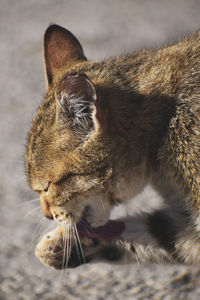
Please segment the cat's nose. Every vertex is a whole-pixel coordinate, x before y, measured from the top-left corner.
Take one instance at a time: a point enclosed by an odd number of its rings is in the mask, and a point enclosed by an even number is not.
[[[50,210],[50,206],[46,200],[42,199],[41,200],[41,205],[44,216],[48,218],[49,219],[53,219],[53,216]]]

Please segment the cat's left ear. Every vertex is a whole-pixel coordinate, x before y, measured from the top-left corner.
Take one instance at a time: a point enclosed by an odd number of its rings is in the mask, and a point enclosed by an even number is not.
[[[65,75],[58,85],[56,93],[56,97],[58,102],[58,118],[61,118],[61,121],[64,121],[72,132],[76,134],[86,135],[93,130],[98,127],[97,112],[97,95],[95,87],[85,74],[77,72],[77,73],[73,72]]]
[[[71,66],[78,62],[86,60],[83,50],[80,43],[72,33],[66,29],[58,25],[55,24],[48,27],[45,33],[44,38],[44,55],[46,71],[48,85],[51,85],[54,79],[58,75],[60,70],[64,67]]]

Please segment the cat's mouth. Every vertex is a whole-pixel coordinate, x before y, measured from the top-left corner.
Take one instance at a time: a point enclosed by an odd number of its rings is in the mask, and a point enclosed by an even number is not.
[[[109,220],[108,222],[101,226],[97,227],[91,227],[88,222],[83,219],[77,224],[77,229],[80,235],[90,238],[107,239],[112,239],[118,237],[123,232],[125,228],[125,224],[123,222],[114,220]]]
[[[91,207],[87,205],[84,210],[81,220],[76,224],[78,232],[81,235],[89,238],[108,239],[112,239],[118,237],[123,232],[125,228],[125,224],[123,222],[114,220],[109,220],[102,224],[95,226],[88,221],[91,219],[92,212],[92,208]]]
[[[66,214],[65,208],[61,207],[56,207],[56,208],[55,212],[52,208],[52,212],[53,218],[58,224],[62,225],[73,225],[73,223],[76,223],[76,227],[78,232],[81,236],[84,236],[89,238],[108,239],[112,239],[118,237],[123,232],[125,228],[125,224],[123,222],[114,220],[108,220],[105,224],[98,226],[93,227],[88,220],[88,215],[90,211],[88,206],[87,206],[84,211],[82,216],[80,220],[76,222],[72,214],[68,212]]]

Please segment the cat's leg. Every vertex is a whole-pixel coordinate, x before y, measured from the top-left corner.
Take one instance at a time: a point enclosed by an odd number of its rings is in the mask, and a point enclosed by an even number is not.
[[[132,257],[133,261],[136,260],[141,263],[155,262],[156,263],[175,263],[196,264],[200,264],[200,235],[196,223],[194,222],[192,213],[187,210],[186,211],[164,209],[153,212],[152,214],[141,214],[140,216],[128,219],[125,220],[126,226],[126,230],[122,235],[125,244],[123,248],[129,247],[133,254]]]
[[[65,229],[60,226],[42,238],[36,248],[36,254],[41,261],[46,264],[58,268],[75,267],[85,263],[98,262],[105,262],[121,264],[125,264],[133,262],[146,263],[172,263],[184,261],[184,258],[179,255],[179,250],[175,249],[180,242],[177,238],[181,232],[184,232],[186,223],[184,214],[172,212],[167,210],[161,210],[150,214],[142,213],[137,216],[129,218],[123,220],[125,224],[126,228],[122,235],[118,239],[108,240],[91,239],[86,237],[80,237],[80,241],[81,245],[73,240],[71,242],[72,247],[69,250],[70,241],[66,240],[64,243],[63,234]]]
[[[85,262],[90,262],[103,261],[111,263],[124,264],[135,262],[142,264],[149,263],[156,263],[160,264],[167,263],[173,263],[200,264],[200,240],[199,236],[196,232],[196,227],[192,221],[191,215],[188,212],[165,209],[161,209],[150,214],[144,213],[134,217],[127,218],[123,220],[125,224],[126,228],[125,230],[119,239],[107,240],[91,240],[83,237],[83,243],[82,245],[85,257]],[[73,267],[77,258],[76,250],[74,247],[69,263],[69,267]]]

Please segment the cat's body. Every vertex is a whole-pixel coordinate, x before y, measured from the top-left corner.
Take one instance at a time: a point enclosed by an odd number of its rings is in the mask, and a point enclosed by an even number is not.
[[[150,50],[146,50],[106,60],[100,63],[87,61],[79,43],[71,33],[56,25],[52,25],[46,30],[44,47],[48,88],[48,92],[35,117],[29,134],[26,161],[27,173],[31,187],[40,193],[42,207],[45,215],[60,222],[77,224],[83,219],[95,228],[107,222],[111,208],[116,204],[125,202],[139,193],[149,182],[162,195],[167,204],[162,210],[149,214],[144,214],[124,220],[126,228],[122,235],[113,239],[94,239],[80,236],[86,262],[103,260],[115,262],[135,261],[148,262],[200,262],[200,67],[200,32],[196,33],[171,46]],[[66,266],[76,266],[80,263],[75,247],[68,251],[68,256],[64,254],[63,238],[67,227],[62,225],[40,241],[35,252],[43,262],[58,268]],[[72,232],[75,227],[67,225]],[[57,246],[55,251],[55,240]]]

